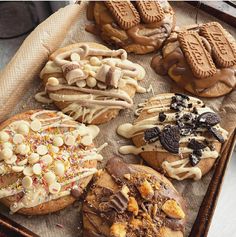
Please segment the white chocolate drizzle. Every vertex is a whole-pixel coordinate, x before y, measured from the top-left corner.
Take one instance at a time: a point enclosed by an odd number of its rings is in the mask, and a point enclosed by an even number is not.
[[[108,144],[103,144],[99,149],[95,148],[93,144],[93,139],[99,134],[99,128],[94,125],[87,126],[77,123],[70,117],[61,112],[45,110],[41,110],[32,114],[29,119],[15,121],[10,124],[1,131],[2,138],[0,141],[0,157],[2,160],[0,163],[0,175],[4,179],[4,175],[16,174],[20,175],[17,181],[5,187],[0,188],[0,198],[16,195],[24,194],[19,200],[10,206],[11,212],[16,212],[22,208],[26,208],[33,207],[45,202],[56,199],[63,196],[70,195],[70,191],[73,185],[79,186],[81,179],[92,175],[97,172],[97,168],[86,168],[86,162],[91,161],[102,161],[102,156],[98,153]],[[20,144],[14,144],[13,139],[18,132],[22,132],[23,139]],[[19,146],[29,147],[27,151],[23,150],[24,153],[18,154],[17,150]],[[15,159],[8,157],[8,154],[14,155]]]
[[[176,113],[170,110],[171,97],[175,94],[166,94],[164,95],[160,95],[153,97],[147,101],[139,105],[136,114],[139,115],[144,109],[149,116],[141,120],[139,119],[132,124],[128,123],[120,125],[117,129],[117,133],[122,136],[126,138],[132,138],[138,135],[143,135],[145,130],[152,128],[157,127],[161,130],[163,129],[165,125],[175,123],[177,120]],[[163,169],[167,172],[170,177],[180,180],[187,178],[192,177],[196,180],[200,179],[202,175],[201,171],[198,167],[194,167],[189,164],[189,159],[183,159],[182,156],[184,154],[189,154],[193,152],[193,150],[189,148],[184,144],[188,143],[191,139],[195,139],[197,141],[202,141],[207,140],[211,142],[216,140],[213,138],[207,138],[201,134],[207,130],[207,128],[196,128],[196,134],[187,135],[180,138],[180,145],[179,152],[180,160],[173,162],[164,161],[162,164]],[[153,143],[147,143],[139,147],[133,145],[121,146],[118,151],[122,154],[133,154],[137,155],[143,152],[153,152],[157,151],[162,152],[169,152],[164,149],[160,143],[160,141],[157,141]],[[206,107],[202,107],[204,102],[193,97],[189,97],[192,104],[192,108],[186,108],[177,114],[181,117],[184,113],[192,113],[193,108],[195,107],[199,115],[206,112],[213,112],[210,108]],[[216,159],[220,156],[216,150],[212,150],[208,147],[202,149],[202,154],[201,159],[212,158]],[[227,139],[228,132],[222,128],[218,124],[212,127],[216,128],[220,132],[225,140]],[[164,122],[160,122],[158,116],[160,112],[165,112],[166,117]]]
[[[90,123],[102,114],[111,109],[121,109],[130,108],[133,104],[132,97],[124,90],[128,85],[133,87],[138,93],[145,93],[146,89],[138,85],[138,81],[143,79],[145,75],[145,71],[140,65],[133,63],[128,60],[126,51],[122,49],[116,50],[97,49],[85,44],[79,44],[75,47],[54,57],[47,63],[41,72],[40,77],[58,74],[58,77],[49,77],[47,81],[45,89],[46,93],[42,92],[38,93],[35,97],[37,101],[44,103],[57,102],[65,102],[69,104],[65,107],[64,106],[63,112],[69,114],[75,119],[82,119],[83,122]],[[66,91],[66,93],[62,92],[60,91]]]

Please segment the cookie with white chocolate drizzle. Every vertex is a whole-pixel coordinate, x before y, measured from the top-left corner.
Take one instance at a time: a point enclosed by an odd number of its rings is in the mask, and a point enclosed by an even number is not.
[[[105,123],[118,115],[120,109],[124,109],[131,108],[133,104],[132,98],[136,92],[143,93],[146,91],[143,87],[139,86],[138,81],[143,79],[145,75],[145,71],[140,65],[133,63],[127,59],[127,55],[126,51],[122,49],[116,50],[111,50],[104,46],[96,43],[80,43],[67,46],[58,50],[50,56],[49,60],[41,72],[41,79],[44,81],[46,93],[49,98],[49,101],[40,93],[35,96],[37,100],[43,102],[49,102],[53,101],[63,112],[68,114],[78,121],[90,124],[98,124]]]
[[[184,201],[169,180],[154,170],[146,166],[137,165],[124,163],[121,158],[114,157],[109,160],[105,169],[99,173],[92,187],[88,193],[83,205],[83,213],[84,237],[140,237],[153,236],[166,237],[183,237],[186,220],[186,207]]]
[[[216,160],[220,155],[221,144],[227,139],[227,131],[220,127],[220,117],[212,110],[204,105],[202,101],[196,98],[181,94],[175,94],[170,93],[166,94],[161,94],[150,99],[146,102],[142,104],[139,110],[139,116],[132,125],[128,123],[119,126],[116,132],[120,135],[127,138],[132,138],[134,145],[124,146],[119,148],[120,153],[125,154],[140,154],[146,162],[156,169],[165,173],[170,177],[179,180],[191,178],[195,180],[198,180],[211,169]]]
[[[11,212],[17,212],[28,215],[39,215],[57,211],[64,208],[72,203],[80,196],[92,177],[97,171],[97,161],[103,159],[98,150],[93,143],[93,139],[99,132],[99,128],[94,125],[86,126],[75,121],[70,117],[61,112],[46,110],[32,110],[14,116],[0,125],[0,177],[1,181],[0,188],[0,194],[1,202],[10,208]]]
[[[209,23],[186,27],[180,31],[174,31],[164,45],[161,56],[159,55],[154,56],[151,63],[152,68],[156,71],[157,74],[164,75],[168,74],[178,85],[193,94],[202,97],[218,97],[227,94],[236,88],[236,41],[218,22],[211,22]]]
[[[87,25],[85,29],[89,32],[100,36],[106,43],[115,47],[123,48],[128,52],[132,52],[138,54],[147,54],[162,47],[163,42],[167,39],[175,25],[175,17],[174,12],[168,1],[151,1],[147,0],[143,1],[131,1],[127,0],[123,1],[118,1],[110,0],[108,1],[103,1],[89,2],[87,10],[87,16],[88,20],[94,21],[94,24]]]

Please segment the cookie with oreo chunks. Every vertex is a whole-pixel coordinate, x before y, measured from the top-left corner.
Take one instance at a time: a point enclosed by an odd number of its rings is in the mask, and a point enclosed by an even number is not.
[[[119,152],[123,154],[140,154],[145,161],[153,168],[164,173],[168,176],[174,179],[181,180],[190,178],[196,180],[201,179],[202,176],[209,172],[216,160],[220,155],[222,143],[227,139],[227,131],[220,127],[220,117],[214,111],[209,108],[199,99],[181,94],[165,93],[167,94],[160,94],[155,97],[150,98],[144,105],[138,117],[133,124],[123,124],[118,127],[117,132],[121,136],[132,139],[134,145],[123,146],[119,148]],[[160,121],[160,116],[165,113],[165,121]]]

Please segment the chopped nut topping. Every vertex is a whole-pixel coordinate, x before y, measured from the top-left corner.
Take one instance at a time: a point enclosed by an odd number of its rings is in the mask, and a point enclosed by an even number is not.
[[[166,201],[162,207],[162,209],[166,214],[168,216],[172,218],[178,219],[182,219],[185,218],[185,214],[184,212],[178,203],[174,200],[170,200]]]
[[[131,175],[129,174],[124,174],[124,178],[127,178],[125,179],[130,180],[131,179]]]
[[[132,219],[130,223],[131,225],[134,229],[138,229],[142,224],[142,221],[138,219]]]
[[[139,191],[141,195],[144,199],[149,200],[154,196],[154,191],[150,183],[146,180],[145,180],[138,189],[139,189]]]
[[[131,213],[132,211],[135,216],[139,214],[138,213],[139,209],[138,204],[134,197],[131,197],[130,196],[128,205],[128,209]]]
[[[110,231],[110,235],[113,237],[126,237],[126,224],[124,223],[115,223],[111,226]]]

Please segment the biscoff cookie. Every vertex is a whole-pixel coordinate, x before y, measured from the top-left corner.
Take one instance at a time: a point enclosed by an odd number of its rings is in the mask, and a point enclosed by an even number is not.
[[[102,159],[102,157],[93,143],[93,139],[99,132],[99,127],[92,125],[87,127],[83,124],[79,124],[70,117],[60,112],[45,110],[31,110],[15,116],[7,120],[0,125],[0,201],[5,205],[9,207],[12,213],[16,212],[27,215],[41,215],[57,211],[62,209],[73,203],[80,196],[92,177],[97,171],[97,161]]]
[[[148,236],[169,237],[183,237],[186,223],[186,207],[184,201],[169,180],[154,170],[146,166],[130,164],[124,163],[121,158],[114,157],[109,160],[105,169],[99,173],[92,187],[89,191],[83,205],[83,224],[84,228],[83,237],[95,237],[99,236],[110,237],[144,237]]]
[[[143,79],[145,75],[145,70],[140,65],[133,63],[127,59],[127,54],[124,49],[112,50],[100,44],[94,43],[79,43],[67,46],[58,50],[50,56],[49,60],[41,72],[40,76],[45,85],[46,97],[44,92],[36,95],[36,100],[43,102],[52,102],[65,113],[68,114],[78,121],[89,124],[99,124],[107,122],[118,115],[120,109],[128,109],[132,107],[133,103],[133,98],[136,92],[143,93],[147,91],[139,85],[139,81]]]
[[[172,29],[175,27],[175,17],[173,9],[167,1],[124,1],[114,1],[89,2],[87,10],[87,16],[88,20],[94,21],[96,24],[87,26],[86,30],[101,37],[108,44],[119,48],[123,48],[128,52],[132,52],[138,54],[144,54],[152,52],[159,49],[170,34]]]
[[[165,75],[167,74],[181,87],[195,95],[203,97],[216,97],[224,95],[235,89],[236,83],[236,41],[219,23],[215,22],[208,23],[196,26],[183,31],[173,32],[163,48],[162,52],[162,56],[155,56],[152,60],[151,65],[156,72],[161,75]]]
[[[220,155],[221,145],[227,138],[227,131],[220,127],[220,117],[214,111],[209,108],[199,99],[182,94],[167,93],[158,95],[150,99],[142,105],[139,117],[135,120],[133,124],[128,123],[118,126],[117,133],[121,136],[132,139],[134,145],[125,146],[119,147],[119,152],[123,154],[140,154],[145,161],[154,168],[165,173],[168,176],[176,180],[191,179],[198,180],[212,168],[216,160]]]

